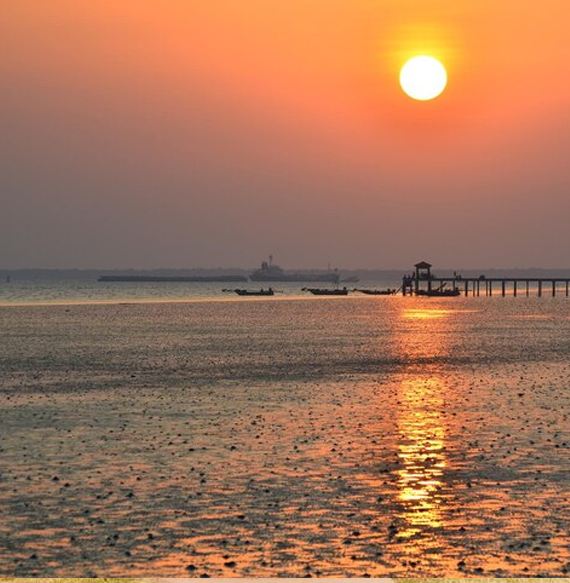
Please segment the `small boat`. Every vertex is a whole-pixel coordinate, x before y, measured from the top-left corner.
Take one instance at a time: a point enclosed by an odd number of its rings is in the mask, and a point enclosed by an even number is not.
[[[351,276],[340,280],[342,284],[343,283],[357,283],[361,280],[356,276]]]
[[[366,295],[380,295],[384,296],[389,295],[395,295],[396,291],[397,290],[389,289],[384,290],[366,289],[356,289],[353,291],[356,291],[362,293]]]
[[[302,288],[302,291],[307,291],[314,295],[321,296],[348,296],[348,288],[344,287],[340,289],[334,289],[312,288]]]
[[[235,289],[224,289],[223,292],[233,292],[240,296],[274,296],[275,292],[272,288],[266,289],[261,288],[263,289],[259,290]]]
[[[420,296],[429,297],[457,297],[461,295],[461,291],[457,288],[452,289],[448,289],[420,290],[416,291],[416,295]]]

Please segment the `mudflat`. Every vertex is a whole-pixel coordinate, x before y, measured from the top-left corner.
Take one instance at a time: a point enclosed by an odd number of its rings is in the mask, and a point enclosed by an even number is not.
[[[569,572],[570,466],[570,304],[564,300],[497,298],[435,300],[416,298],[348,298],[317,301],[299,300],[0,307],[0,417],[0,574],[6,576],[96,577],[277,576],[564,576]]]

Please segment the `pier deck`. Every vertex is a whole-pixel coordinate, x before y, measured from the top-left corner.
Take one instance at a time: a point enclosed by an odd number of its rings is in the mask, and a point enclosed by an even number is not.
[[[531,284],[536,290],[538,297],[542,297],[545,291],[554,297],[559,293],[563,293],[567,298],[570,293],[570,278],[550,277],[489,277],[485,276],[475,277],[464,277],[458,274],[446,277],[437,277],[432,274],[430,264],[423,262],[415,265],[415,274],[403,277],[402,290],[403,295],[410,295],[417,294],[420,289],[435,290],[450,290],[457,289],[466,296],[470,295],[477,296],[483,295],[492,296],[494,291],[504,297],[510,289],[515,297],[520,293],[529,297],[531,290]]]
[[[486,278],[482,279],[474,278],[433,277],[429,280],[419,280],[417,283],[425,283],[429,289],[459,289],[466,295],[480,296],[482,292],[486,296],[492,296],[495,291],[504,297],[508,290],[512,290],[514,297],[521,293],[529,297],[532,283],[537,291],[537,295],[541,297],[545,290],[549,290],[553,298],[559,293],[564,293],[567,298],[570,292],[570,279],[562,278]],[[402,287],[403,295],[416,292],[416,279],[412,278],[404,279],[404,283]]]

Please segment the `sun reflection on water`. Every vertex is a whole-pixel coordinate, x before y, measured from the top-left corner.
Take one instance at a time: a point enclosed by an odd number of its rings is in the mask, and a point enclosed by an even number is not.
[[[436,378],[406,380],[402,383],[400,395],[402,406],[398,421],[398,428],[400,436],[397,455],[401,463],[398,475],[399,498],[404,508],[404,515],[408,528],[399,536],[407,537],[412,536],[425,527],[437,528],[442,526],[442,518],[441,507],[443,500],[440,493],[443,486],[443,477],[447,462],[445,454],[445,430],[442,422],[443,384]]]
[[[454,313],[454,310],[438,309],[407,309],[402,312],[402,318],[407,319],[411,319],[428,320],[445,318]]]
[[[396,451],[400,464],[398,472],[398,498],[402,506],[403,529],[398,536],[402,538],[410,538],[427,531],[444,527],[445,493],[445,472],[448,462],[446,455],[445,400],[445,378],[437,364],[416,364],[402,380],[399,389],[399,407],[397,417],[397,426],[399,438]],[[419,359],[431,360],[446,355],[449,349],[448,330],[452,323],[455,310],[430,307],[405,308],[400,314],[402,321],[406,323],[400,344],[406,357],[412,361]]]

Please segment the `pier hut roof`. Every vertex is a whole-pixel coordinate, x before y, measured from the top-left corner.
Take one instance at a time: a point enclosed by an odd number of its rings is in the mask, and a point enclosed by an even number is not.
[[[432,267],[432,265],[424,261],[421,262],[414,265],[415,268],[424,269],[428,269]]]

